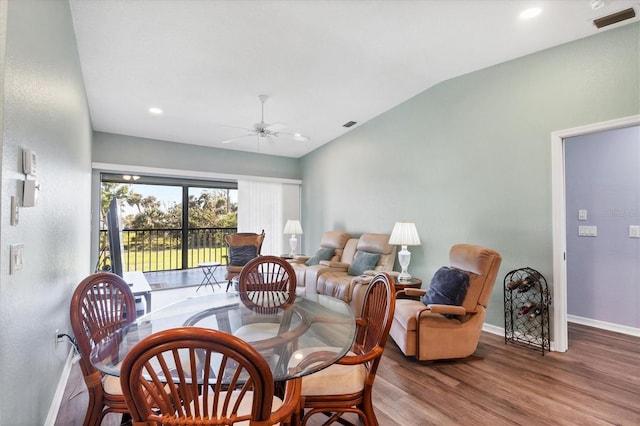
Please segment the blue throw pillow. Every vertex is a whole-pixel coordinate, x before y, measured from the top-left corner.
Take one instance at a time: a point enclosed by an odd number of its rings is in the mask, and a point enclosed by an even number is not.
[[[469,283],[469,278],[468,274],[460,270],[454,269],[447,267],[442,267],[434,275],[427,293],[423,296],[422,301],[427,305],[432,304],[451,305],[460,306],[466,294]]]
[[[370,270],[374,269],[380,258],[380,254],[376,253],[372,253],[361,251],[357,251],[353,261],[350,266],[348,271],[348,275],[355,276],[362,275],[366,270]]]
[[[230,255],[230,266],[243,266],[251,260],[257,256],[257,249],[255,245],[243,245],[245,246],[229,247]]]
[[[320,248],[315,254],[304,263],[308,266],[319,264],[320,261],[325,260],[330,260],[334,256],[335,250],[334,248]]]

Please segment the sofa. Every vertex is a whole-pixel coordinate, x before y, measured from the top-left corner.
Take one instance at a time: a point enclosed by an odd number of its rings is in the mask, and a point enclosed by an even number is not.
[[[306,270],[305,277],[305,289],[307,294],[317,293],[338,298],[348,303],[356,313],[360,312],[363,298],[368,284],[376,273],[381,271],[392,272],[395,260],[396,246],[388,244],[390,234],[365,233],[358,238],[350,238],[346,243],[339,259],[320,261],[318,265],[309,266]]]
[[[294,258],[289,260],[296,274],[297,284],[296,294],[301,295],[306,294],[306,278],[307,272],[311,266],[317,265],[322,261],[338,262],[342,257],[344,248],[347,242],[351,237],[350,233],[339,231],[325,231],[322,236],[319,249],[315,252],[313,256],[294,256]],[[315,274],[313,282],[315,285]]]

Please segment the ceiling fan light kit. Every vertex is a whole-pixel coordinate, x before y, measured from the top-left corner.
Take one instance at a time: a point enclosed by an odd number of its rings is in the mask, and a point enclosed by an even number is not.
[[[278,137],[282,135],[289,137],[295,140],[304,142],[309,141],[309,137],[298,133],[286,133],[279,131],[287,127],[284,123],[279,123],[269,124],[264,122],[264,105],[268,98],[268,95],[259,95],[258,98],[261,103],[261,121],[254,124],[252,129],[244,129],[250,133],[237,137],[225,140],[219,143],[226,144],[250,136],[257,136],[258,139],[270,139],[270,137]]]

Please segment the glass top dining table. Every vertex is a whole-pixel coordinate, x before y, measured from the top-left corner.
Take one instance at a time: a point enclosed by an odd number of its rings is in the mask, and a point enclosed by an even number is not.
[[[351,349],[356,328],[354,315],[348,304],[330,296],[318,295],[298,296],[292,305],[269,312],[257,312],[245,306],[237,293],[215,293],[185,299],[151,312],[96,343],[90,355],[91,363],[99,370],[109,375],[120,376],[120,364],[131,348],[144,338],[158,331],[185,326],[195,326],[219,330],[236,335],[258,350],[267,361],[273,374],[274,381],[283,381],[309,374],[333,364]]]

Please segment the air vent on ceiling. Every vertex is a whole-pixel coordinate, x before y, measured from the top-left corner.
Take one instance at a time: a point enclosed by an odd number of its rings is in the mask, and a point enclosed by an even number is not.
[[[343,123],[343,127],[348,128],[353,126],[358,123],[354,121],[350,121],[348,122],[344,124]]]
[[[634,8],[630,8],[625,10],[614,13],[594,20],[593,22],[595,26],[599,29],[625,20],[633,18],[636,16]]]

